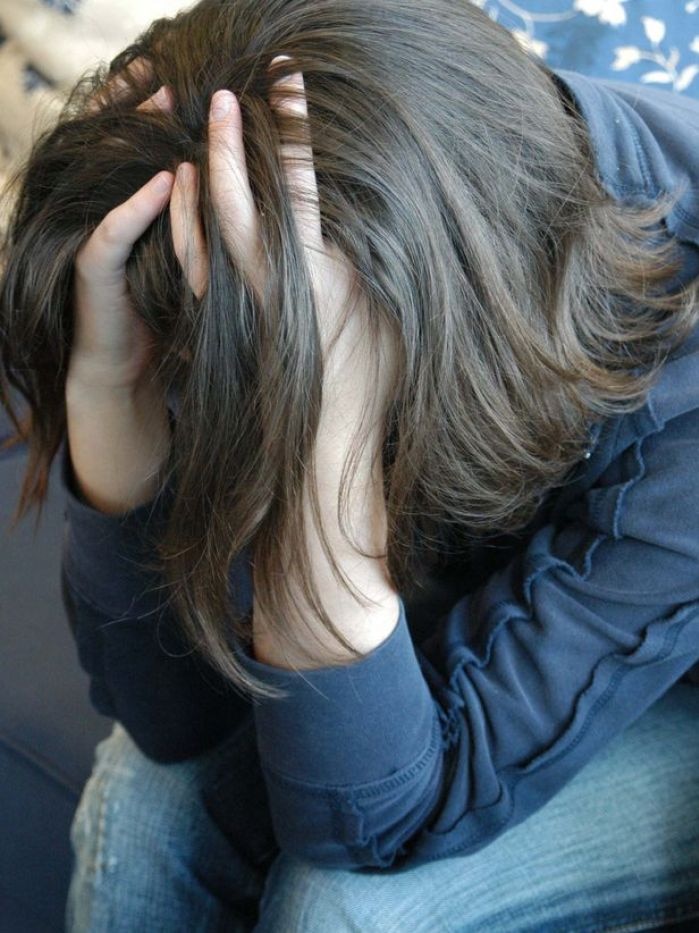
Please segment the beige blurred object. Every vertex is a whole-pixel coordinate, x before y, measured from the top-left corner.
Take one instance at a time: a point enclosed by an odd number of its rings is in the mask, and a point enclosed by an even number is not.
[[[24,159],[36,135],[55,121],[69,90],[85,71],[101,63],[107,63],[155,19],[175,14],[194,5],[176,0],[0,0],[0,183],[4,192],[9,173]],[[9,198],[5,197],[0,204],[0,236],[5,230]]]

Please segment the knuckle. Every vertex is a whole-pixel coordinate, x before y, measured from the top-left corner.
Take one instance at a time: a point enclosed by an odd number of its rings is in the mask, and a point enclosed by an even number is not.
[[[103,243],[109,246],[120,244],[122,237],[119,230],[119,221],[115,211],[110,211],[105,217],[97,229],[95,236],[99,238]]]
[[[76,253],[74,261],[74,267],[78,273],[83,274],[94,264],[94,258],[93,254],[94,250],[94,234],[84,243],[83,243]]]

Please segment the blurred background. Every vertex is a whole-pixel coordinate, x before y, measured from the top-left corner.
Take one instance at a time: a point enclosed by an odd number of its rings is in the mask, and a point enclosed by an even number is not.
[[[20,444],[0,455],[0,933],[58,933],[64,929],[64,907],[71,871],[70,826],[83,786],[90,774],[95,744],[111,732],[112,721],[96,713],[89,704],[87,676],[83,674],[61,601],[59,575],[64,509],[55,469],[40,526],[36,530],[34,514],[10,533],[9,520],[18,498],[27,453]],[[54,120],[67,93],[85,70],[109,61],[156,17],[169,16],[194,4],[171,0],[0,0],[0,185],[26,153],[35,134]],[[576,70],[590,76],[662,87],[674,93],[699,98],[699,0],[470,0],[514,34],[522,45],[551,66]],[[0,440],[11,432],[8,420],[0,409]],[[0,234],[4,229],[7,205],[0,213]]]

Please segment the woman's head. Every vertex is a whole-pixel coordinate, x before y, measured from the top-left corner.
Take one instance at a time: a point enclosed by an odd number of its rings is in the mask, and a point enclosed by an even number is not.
[[[174,252],[165,211],[135,246],[126,273],[135,307],[160,342],[160,373],[180,402],[167,475],[176,478],[176,498],[159,552],[178,614],[192,642],[236,685],[254,687],[226,649],[227,629],[245,641],[250,629],[228,603],[227,567],[255,541],[255,587],[269,606],[268,618],[286,619],[289,593],[276,567],[305,566],[300,495],[320,412],[321,365],[309,289],[279,158],[279,141],[311,135],[324,237],[349,257],[375,322],[382,318],[399,337],[399,362],[385,424],[384,469],[389,526],[388,565],[397,589],[407,597],[422,585],[429,566],[485,536],[524,528],[548,491],[561,482],[583,452],[591,420],[640,406],[666,354],[699,319],[695,290],[669,296],[660,287],[679,267],[669,243],[659,249],[650,234],[668,207],[638,213],[614,204],[598,183],[585,125],[552,72],[469,0],[205,0],[172,18],[158,20],[110,64],[85,77],[72,92],[57,124],[38,139],[16,179],[0,284],[0,380],[8,409],[12,387],[27,399],[31,418],[18,428],[31,452],[19,512],[42,501],[49,466],[65,433],[64,383],[72,336],[72,260],[101,218],[159,171],[189,160],[200,169],[200,212],[209,255],[208,286],[200,300],[189,290]],[[223,86],[235,91],[240,103],[249,178],[261,217],[271,276],[266,296],[260,301],[225,250],[207,183],[207,112],[212,93]],[[271,80],[302,70],[309,125],[278,121],[268,105]],[[173,93],[172,113],[142,113],[135,107],[164,83]],[[293,627],[280,624],[277,636],[294,646]],[[270,75],[269,62],[278,54],[291,56]],[[126,91],[106,82],[118,72],[125,77]],[[127,68],[136,58],[148,63],[147,72]],[[280,529],[288,550],[279,554]]]

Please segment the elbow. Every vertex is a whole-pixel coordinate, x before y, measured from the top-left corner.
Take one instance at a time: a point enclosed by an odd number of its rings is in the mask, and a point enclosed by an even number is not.
[[[159,764],[174,764],[196,756],[199,752],[180,747],[174,747],[164,744],[158,742],[138,740],[132,735],[134,743],[142,754],[152,762]]]
[[[144,757],[157,764],[173,764],[196,756],[205,750],[180,742],[174,744],[165,736],[159,736],[152,733],[144,733],[132,729],[122,723],[138,750]]]
[[[152,727],[144,728],[142,723],[135,724],[120,718],[119,721],[143,756],[156,764],[173,764],[202,755],[217,744],[223,736],[179,730],[173,733],[162,728]]]
[[[173,764],[197,757],[210,751],[231,736],[248,717],[247,703],[235,695],[230,698],[212,695],[203,701],[195,695],[180,697],[177,705],[169,702],[169,695],[175,696],[175,684],[172,689],[162,702],[137,705],[133,703],[116,704],[115,718],[121,722],[140,751],[153,762],[161,764]],[[192,702],[188,710],[186,702],[191,698]]]

